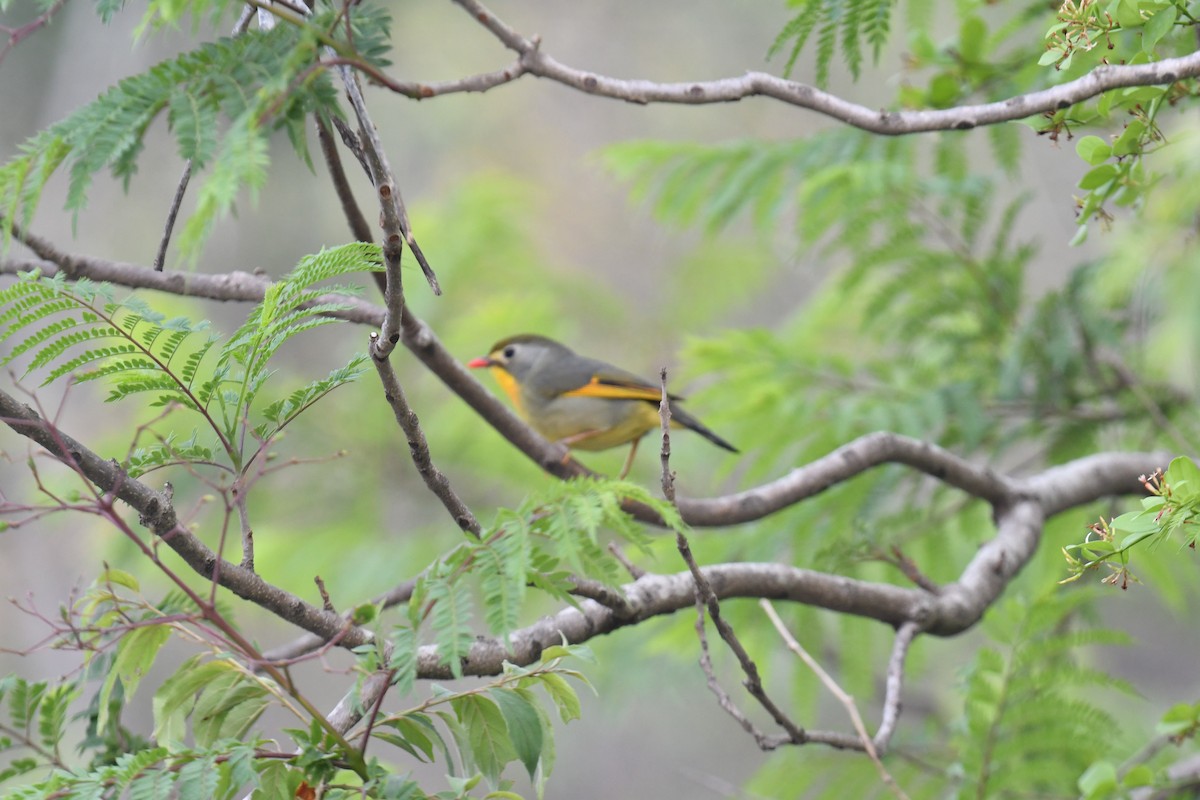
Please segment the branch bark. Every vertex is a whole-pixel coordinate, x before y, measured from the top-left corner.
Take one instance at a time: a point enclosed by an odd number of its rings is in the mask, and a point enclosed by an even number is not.
[[[453,0],[518,57],[514,64],[499,70],[441,83],[400,82],[363,65],[355,65],[393,92],[418,100],[460,92],[484,92],[528,75],[548,79],[585,93],[639,104],[662,103],[692,105],[735,102],[754,97],[765,97],[815,112],[860,129],[883,135],[902,135],[930,131],[963,130],[1017,120],[1064,109],[1115,88],[1166,84],[1200,75],[1200,52],[1146,64],[1101,66],[1074,81],[994,102],[948,108],[893,111],[866,107],[806,84],[755,71],[718,80],[663,83],[640,79],[624,79],[598,74],[564,64],[543,51],[540,38],[523,36],[477,0]]]
[[[222,559],[179,523],[174,509],[167,497],[126,474],[115,461],[107,461],[39,416],[36,412],[5,392],[0,390],[0,420],[14,431],[43,447],[55,458],[75,469],[106,493],[112,493],[139,513],[139,522],[172,549],[199,575],[211,580],[215,570],[219,584],[242,598],[258,605],[287,621],[328,640],[339,635],[344,646],[353,647],[369,642],[372,636],[364,630],[352,627],[339,615],[308,603],[299,597],[267,583],[251,570]]]
[[[1143,493],[1138,477],[1170,462],[1171,453],[1104,453],[1086,457],[1022,481],[972,464],[938,446],[890,433],[871,433],[779,478],[744,491],[713,498],[678,498],[677,504],[685,522],[694,527],[732,526],[762,518],[798,503],[871,468],[888,463],[903,463],[995,506],[1008,506],[1021,497],[1033,499],[1046,517],[1105,496]],[[562,446],[545,441],[482,385],[440,342],[431,328],[409,311],[403,316],[401,342],[450,389],[543,470],[563,480],[592,473],[576,461],[562,462]],[[52,275],[59,267],[71,278],[87,277],[135,288],[148,288],[175,294],[221,300],[259,302],[270,283],[266,278],[243,272],[209,275],[157,272],[141,266],[64,254],[37,237],[17,229],[15,236],[52,264],[43,265],[45,274]],[[359,299],[339,295],[319,299],[351,304],[351,308],[331,315],[348,321],[375,326],[382,324],[384,309]],[[0,275],[30,266],[24,261],[0,261]],[[647,509],[631,509],[643,521],[656,522]]]

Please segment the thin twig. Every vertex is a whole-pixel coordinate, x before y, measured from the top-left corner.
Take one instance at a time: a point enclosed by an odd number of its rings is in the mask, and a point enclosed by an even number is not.
[[[705,606],[697,592],[695,599],[696,617],[695,628],[701,651],[699,664],[705,676],[707,686],[717,699],[719,707],[735,720],[743,730],[752,736],[761,749],[766,750],[774,749],[780,743],[757,728],[754,724],[737,705],[721,685],[716,676],[712,661],[710,648],[705,627]]]
[[[568,580],[572,586],[571,594],[590,599],[612,610],[619,620],[628,620],[634,617],[633,609],[626,598],[617,590],[600,582],[579,576],[570,576]]]
[[[902,695],[905,659],[912,643],[920,630],[920,626],[915,622],[910,621],[900,626],[896,633],[886,675],[885,695],[880,724],[873,741],[874,746],[880,755],[886,753],[891,739],[898,722],[902,705]]]
[[[919,566],[896,545],[891,545],[890,550],[890,557],[885,555],[879,556],[886,562],[894,565],[907,578],[916,585],[932,594],[941,594],[942,588],[922,572]]]
[[[1,63],[11,50],[23,40],[31,35],[39,29],[49,24],[54,16],[60,11],[65,4],[66,0],[57,0],[50,7],[29,22],[16,28],[5,26],[0,26],[0,33],[8,34],[8,40],[0,51],[0,61]]]
[[[675,475],[670,469],[670,457],[671,453],[670,434],[671,409],[667,389],[667,370],[664,366],[660,372],[660,385],[661,397],[659,405],[659,410],[661,430],[661,447],[660,451],[661,471],[661,483],[665,499],[672,505],[676,505],[675,480]]]
[[[773,749],[781,743],[778,739],[769,738],[751,724],[719,685],[713,672],[704,630],[703,616],[706,610],[722,639],[737,658],[746,678],[743,684],[750,693],[787,734],[787,741],[800,745],[808,740],[806,733],[789,718],[765,692],[757,666],[721,613],[718,599],[690,549],[690,544],[682,528],[677,528],[675,532],[677,549],[687,565],[693,580],[695,602],[699,616],[696,626],[702,649],[701,665],[720,705],[751,734],[762,750]],[[671,414],[666,384],[667,369],[663,368],[660,374],[661,387],[660,414],[662,442],[661,453],[663,490],[668,502],[675,503],[674,477],[670,469],[670,451],[669,430]]]
[[[400,191],[373,122],[368,111],[355,73],[346,65],[338,68],[348,96],[359,123],[359,141],[363,148],[369,175],[379,197],[383,230],[383,251],[387,268],[388,286],[385,296],[385,305],[389,313],[385,320],[381,344],[389,348],[398,341],[404,302],[399,268],[401,244],[406,244],[413,253],[435,295],[441,295],[441,289],[435,274],[416,242]]]
[[[333,603],[322,578],[318,574],[314,579],[315,584],[322,599],[322,606],[327,611],[336,613],[336,609]]]
[[[192,169],[192,162],[190,158],[186,163],[170,207],[158,249],[153,264],[155,270],[161,272],[164,268],[166,254],[177,217],[190,180]]]
[[[234,497],[234,502],[238,515],[242,546],[242,557],[241,566],[249,571],[254,572],[254,536],[252,526],[250,522],[245,489],[239,480],[234,483],[230,490]]]
[[[327,121],[319,115],[314,115],[317,137],[323,157],[345,218],[353,236],[358,242],[373,242],[372,231],[354,195],[345,172],[340,155]],[[381,293],[386,292],[386,276],[374,271],[373,276]]]
[[[285,643],[263,653],[264,660],[274,663],[289,663],[312,653],[326,649],[339,639],[326,640],[322,637],[306,633],[289,642]],[[417,581],[410,579],[399,584],[390,590],[367,601],[369,604],[378,606],[382,609],[388,609],[406,602],[410,599],[415,588]],[[351,608],[340,615],[346,620],[346,626],[351,627],[350,618],[355,609]]]
[[[407,439],[412,460],[426,485],[440,501],[460,528],[478,538],[481,534],[481,527],[475,516],[454,491],[447,477],[433,464],[427,441],[416,414],[409,405],[390,360],[373,355],[372,359],[380,378],[386,399]],[[372,331],[372,354],[378,351],[374,343],[379,334]]]
[[[866,729],[852,697],[844,691],[832,677],[815,661],[792,635],[767,599],[761,599],[759,603],[788,648],[798,655],[833,695],[844,706],[858,735],[864,750],[876,767],[885,785],[901,800],[910,800],[884,766]]]
[[[647,573],[646,571],[632,562],[616,542],[610,542],[607,547],[608,550],[613,556],[626,570],[635,581]]]

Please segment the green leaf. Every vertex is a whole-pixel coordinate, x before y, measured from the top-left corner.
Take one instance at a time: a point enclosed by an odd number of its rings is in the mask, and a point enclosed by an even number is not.
[[[252,725],[271,703],[271,696],[265,687],[257,681],[238,671],[231,670],[205,683],[192,711],[193,730],[197,745],[208,748],[225,739],[240,739],[246,735]]]
[[[1200,469],[1190,457],[1180,456],[1172,460],[1164,476],[1166,483],[1171,486],[1173,491],[1189,499],[1200,496]]]
[[[140,586],[135,576],[123,570],[110,567],[104,570],[98,577],[96,581],[96,585],[104,585],[113,584],[124,587],[135,592],[140,592]]]
[[[472,759],[480,771],[493,782],[498,780],[505,764],[517,758],[503,714],[497,704],[489,698],[477,695],[467,695],[452,699],[451,705],[468,738]]]
[[[419,760],[426,762],[433,762],[435,745],[439,746],[448,755],[446,744],[437,730],[426,716],[421,714],[414,714],[386,720],[383,724],[396,730],[399,735],[390,735],[383,733],[376,733],[379,737],[405,750]]]
[[[500,688],[494,690],[489,694],[497,703],[503,715],[511,742],[519,758],[524,765],[531,779],[533,779],[541,756],[543,740],[543,730],[540,719],[532,702],[524,695],[513,690]]]
[[[57,751],[61,744],[66,726],[66,718],[70,705],[78,696],[78,688],[71,684],[61,684],[47,690],[40,705],[38,730],[42,746],[48,751],[53,752]]]
[[[1047,66],[1059,62],[1064,56],[1063,51],[1056,49],[1049,49],[1042,53],[1037,62],[1038,66]]]
[[[1200,704],[1179,703],[1171,707],[1164,715],[1156,727],[1156,732],[1162,735],[1177,736],[1194,731],[1200,723]]]
[[[1138,0],[1116,0],[1114,16],[1121,27],[1126,29],[1140,27],[1145,21],[1141,14]]]
[[[179,771],[175,786],[179,800],[211,800],[215,797],[219,776],[216,759],[210,756],[195,759],[185,764]]]
[[[120,638],[114,663],[101,688],[98,726],[101,730],[107,726],[108,701],[117,680],[121,681],[126,702],[134,696],[138,685],[153,664],[160,649],[170,639],[171,629],[169,625],[153,623],[129,631]]]
[[[1082,159],[1093,166],[1103,163],[1112,155],[1112,147],[1100,137],[1092,135],[1087,135],[1078,140],[1076,144],[1076,152]]]
[[[1155,50],[1159,42],[1166,34],[1170,32],[1178,17],[1178,10],[1176,5],[1170,4],[1155,12],[1146,23],[1142,32],[1142,49],[1145,54],[1152,57],[1155,55]]]
[[[1116,767],[1112,763],[1105,761],[1097,761],[1090,765],[1086,771],[1081,775],[1078,781],[1078,789],[1084,797],[1089,799],[1094,798],[1106,797],[1118,787]]]
[[[466,658],[475,639],[471,626],[473,607],[470,588],[465,581],[450,581],[442,579],[432,579],[427,583],[428,601],[433,607],[432,619],[440,662],[450,667],[455,677],[462,677],[462,660]]]
[[[396,693],[403,697],[411,692],[416,679],[418,664],[417,656],[418,652],[418,643],[415,631],[406,627],[398,627],[392,630],[390,637],[393,647],[388,665],[394,672],[393,683]]]
[[[560,719],[565,723],[581,717],[581,705],[578,696],[571,685],[560,675],[552,673],[546,673],[541,678],[540,682],[550,696],[558,710]]]
[[[1148,766],[1144,764],[1138,764],[1127,771],[1121,781],[1122,786],[1128,788],[1136,788],[1154,785],[1154,771]]]
[[[155,693],[153,704],[155,724],[155,738],[164,746],[175,746],[183,741],[185,730],[185,721],[195,705],[197,696],[209,684],[222,678],[235,667],[228,662],[219,660],[204,662],[201,656],[196,656],[184,662],[177,671],[162,684]]]
[[[1117,166],[1110,164],[1102,164],[1089,171],[1082,177],[1078,183],[1079,188],[1090,190],[1097,189],[1104,186],[1112,181],[1118,175],[1119,171]]]

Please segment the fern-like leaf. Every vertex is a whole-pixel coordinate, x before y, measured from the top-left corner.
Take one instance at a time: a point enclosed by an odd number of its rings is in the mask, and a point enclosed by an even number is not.
[[[265,178],[266,139],[273,128],[293,116],[295,109],[337,111],[327,76],[321,74],[293,86],[292,77],[310,66],[317,46],[314,37],[285,25],[268,32],[249,32],[239,37],[209,43],[121,82],[66,119],[25,142],[19,155],[0,168],[0,207],[7,222],[29,222],[49,178],[65,166],[70,176],[65,207],[76,214],[84,207],[93,176],[106,167],[127,184],[136,171],[145,135],[153,121],[164,112],[179,144],[180,155],[201,170],[219,154],[214,175],[204,182],[198,196],[198,210],[181,235],[181,246],[195,248],[217,215],[228,210],[241,187],[260,185]],[[219,137],[219,115],[233,120],[223,137]],[[12,231],[5,223],[5,243]]]
[[[365,371],[366,356],[358,355],[346,366],[335,369],[324,379],[313,382],[292,393],[287,397],[269,405],[262,411],[262,416],[274,426],[261,426],[255,433],[262,439],[268,438],[284,427],[301,413],[333,390],[354,380]]]
[[[473,604],[469,585],[464,581],[452,581],[442,577],[433,577],[427,582],[425,598],[433,607],[432,619],[435,637],[441,662],[449,666],[455,677],[462,677],[462,661],[467,655],[474,638],[471,623],[473,616]]]
[[[967,675],[965,685],[963,734],[958,740],[960,764],[971,794],[980,796],[1055,795],[1074,794],[1075,779],[1096,757],[1094,734],[1095,730],[1119,731],[1120,723],[1094,699],[1096,687],[1126,689],[1128,685],[1094,669],[1082,667],[1073,660],[1081,641],[1120,641],[1116,634],[1083,635],[1062,632],[1086,597],[1081,593],[1049,595],[1027,602],[1011,600],[995,611],[987,626],[999,646],[980,649]]]
[[[786,23],[768,50],[768,60],[787,47],[788,56],[781,73],[790,78],[800,54],[815,32],[817,43],[815,58],[815,83],[822,88],[827,86],[832,63],[840,42],[843,61],[855,80],[859,79],[863,58],[864,43],[870,46],[873,62],[877,63],[882,46],[886,41],[889,30],[893,0],[795,0],[790,4],[799,8],[798,13]]]
[[[159,443],[149,447],[139,448],[130,454],[123,465],[130,476],[136,478],[154,469],[172,464],[185,463],[212,462],[215,450],[210,446],[201,445],[197,441],[198,435],[194,433],[189,439],[184,441],[176,441],[174,435],[169,435]]]

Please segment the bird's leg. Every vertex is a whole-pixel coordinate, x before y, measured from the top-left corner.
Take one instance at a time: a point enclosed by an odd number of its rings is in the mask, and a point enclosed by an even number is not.
[[[631,468],[640,442],[640,437],[632,440],[631,448],[621,471],[618,476],[618,480],[624,480]]]
[[[557,443],[563,445],[569,449],[562,459],[562,463],[565,464],[570,460],[571,456],[570,448],[575,444],[601,434],[605,432],[603,430],[593,429],[570,435],[561,439],[557,440]]]

